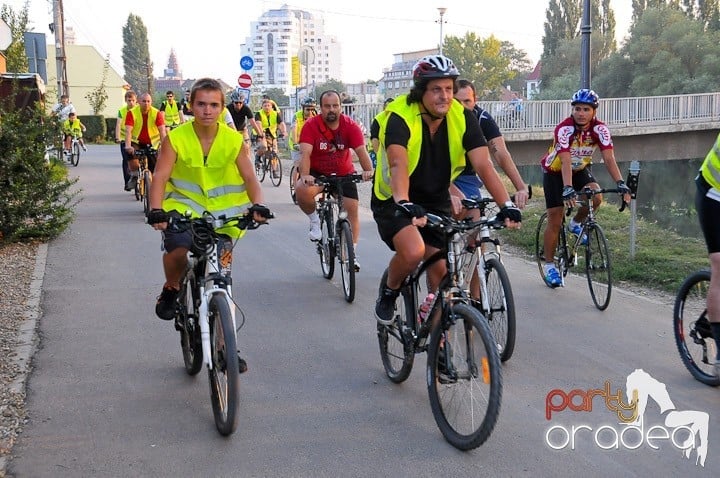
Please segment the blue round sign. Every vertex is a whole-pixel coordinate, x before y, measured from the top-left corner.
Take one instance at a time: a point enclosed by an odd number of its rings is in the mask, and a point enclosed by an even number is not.
[[[253,68],[254,64],[254,60],[249,56],[243,56],[240,61],[240,65],[242,69],[246,70],[250,70]]]

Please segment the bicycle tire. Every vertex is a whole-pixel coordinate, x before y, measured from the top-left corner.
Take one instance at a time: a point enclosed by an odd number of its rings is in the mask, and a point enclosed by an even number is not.
[[[297,204],[296,191],[296,183],[299,179],[299,174],[297,166],[293,165],[291,169],[289,179],[289,185],[291,198],[294,204]]]
[[[674,305],[673,324],[675,342],[683,364],[695,379],[707,385],[714,386],[720,386],[720,377],[715,375],[713,365],[708,361],[717,355],[716,345],[711,333],[710,324],[707,318],[706,301],[709,288],[711,274],[709,270],[701,270],[692,274],[684,280],[677,293]]]
[[[395,319],[391,325],[377,324],[377,333],[381,358],[386,375],[394,383],[402,383],[408,378],[413,368],[415,353],[411,338],[407,335],[403,334],[403,330],[412,330],[415,319],[415,308],[411,292],[408,287],[403,287],[400,294],[396,300],[395,309]],[[380,281],[379,294],[386,283],[388,272],[386,268]]]
[[[321,210],[320,219],[320,223],[322,236],[318,244],[318,250],[320,257],[320,263],[323,277],[329,280],[333,278],[335,265],[335,254],[336,250],[335,246],[334,227],[334,207],[328,204],[325,209]]]
[[[71,164],[75,167],[77,167],[79,162],[80,156],[80,147],[79,143],[75,142],[72,144],[71,159],[70,157]]]
[[[152,182],[152,175],[149,170],[144,170],[142,179],[143,185],[142,191],[143,197],[143,210],[144,214],[148,214],[150,210],[149,199],[149,190],[151,186]]]
[[[189,283],[186,279],[183,283],[179,297],[184,301],[179,307],[177,328],[179,329],[181,346],[185,369],[188,375],[194,376],[202,369],[203,357],[200,329],[195,312],[195,303],[193,295],[194,287],[194,280]]]
[[[487,320],[496,342],[501,361],[505,363],[512,355],[514,350],[516,335],[516,322],[514,298],[510,281],[506,270],[502,262],[495,258],[490,258],[485,263],[485,277],[487,288],[489,310],[484,310],[483,312]]]
[[[266,165],[265,167],[266,161],[264,155],[260,157],[255,159],[255,167],[256,175],[259,181],[262,182],[264,181],[266,170]]]
[[[351,228],[348,221],[344,220],[340,222],[338,229],[338,250],[342,285],[345,299],[348,303],[352,303],[355,297],[355,255]]]
[[[279,187],[281,183],[283,174],[281,160],[274,152],[269,163],[270,165],[270,176],[271,182],[275,187]],[[274,162],[278,163],[276,164],[277,171],[273,172],[272,169],[272,163]]]
[[[535,239],[535,256],[541,278],[545,283],[545,277],[544,266],[545,262],[544,241],[544,235],[548,225],[547,213],[543,213],[537,225]],[[568,264],[566,239],[561,226],[561,230],[559,234],[555,253],[553,257],[553,262],[559,273],[564,277],[568,274]]]
[[[591,296],[596,307],[600,310],[606,310],[610,302],[612,290],[612,281],[611,260],[607,240],[599,224],[594,224],[584,230],[588,239],[585,248],[585,256],[583,260]]]
[[[427,382],[430,403],[434,418],[442,434],[449,443],[460,450],[470,450],[482,445],[491,435],[498,418],[502,397],[502,380],[500,360],[492,333],[487,323],[477,310],[467,304],[459,303],[446,312],[453,315],[441,326],[435,327],[431,334],[430,344],[428,349]]]
[[[210,343],[212,368],[208,370],[212,406],[216,427],[219,433],[224,436],[230,435],[235,431],[237,424],[237,413],[239,402],[239,368],[235,332],[233,326],[230,308],[226,299],[220,293],[211,297],[208,308],[208,316],[210,324]]]

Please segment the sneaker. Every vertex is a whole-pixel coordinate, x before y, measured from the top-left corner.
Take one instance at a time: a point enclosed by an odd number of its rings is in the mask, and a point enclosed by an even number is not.
[[[554,288],[562,286],[562,278],[558,270],[554,267],[550,267],[547,271],[544,278],[545,282],[549,287]]]
[[[375,310],[375,314],[377,322],[382,325],[391,325],[393,322],[395,314],[395,303],[400,291],[391,289],[385,285],[376,302]]]
[[[136,176],[131,176],[127,183],[126,184],[125,189],[126,191],[130,191],[134,190],[137,185],[138,180]]]
[[[82,145],[82,148],[85,153],[87,151],[87,147],[84,145]]]
[[[158,317],[164,320],[170,320],[174,318],[176,309],[176,301],[179,291],[179,290],[165,286],[159,296],[158,295],[155,312]]]
[[[575,235],[575,236],[579,236],[581,232],[582,228],[579,224],[568,224],[568,228],[567,226],[568,231]],[[583,234],[581,238],[580,243],[582,245],[587,245],[588,240],[587,239],[587,235]]]
[[[354,266],[355,272],[359,272],[360,270],[360,264],[356,255],[354,258]]]
[[[321,241],[322,235],[319,219],[318,221],[310,221],[310,226],[308,236],[311,241]]]
[[[240,374],[245,373],[248,369],[247,363],[239,354],[239,350],[238,352],[238,359],[239,365],[238,370]]]

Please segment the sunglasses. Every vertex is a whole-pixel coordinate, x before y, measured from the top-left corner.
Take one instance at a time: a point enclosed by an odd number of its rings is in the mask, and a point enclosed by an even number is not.
[[[241,101],[236,101],[238,102],[234,102],[234,104],[243,104],[243,102]]]

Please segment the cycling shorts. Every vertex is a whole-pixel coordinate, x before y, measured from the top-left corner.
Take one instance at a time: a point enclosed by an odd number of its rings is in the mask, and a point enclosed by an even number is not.
[[[700,225],[706,242],[708,253],[716,253],[720,252],[720,223],[717,219],[720,215],[720,191],[712,188],[700,174],[696,179],[697,192],[695,201]]]
[[[461,174],[455,179],[454,184],[463,194],[467,199],[477,199],[482,197],[482,194],[480,190],[483,184],[482,182],[476,174]]]
[[[407,226],[412,226],[412,219],[402,214],[396,215],[397,207],[393,200],[381,202],[377,201],[371,202],[371,207],[380,237],[392,251],[395,251],[393,240],[394,236],[401,230]],[[445,246],[444,234],[440,229],[427,227],[417,228],[420,233],[424,243],[438,249],[443,249]]]
[[[562,175],[548,172],[544,172],[543,177],[543,182],[545,201],[547,209],[563,206],[562,192],[564,187]],[[584,188],[588,184],[596,182],[591,172],[589,166],[579,171],[573,172],[572,177],[572,185],[576,191]]]

